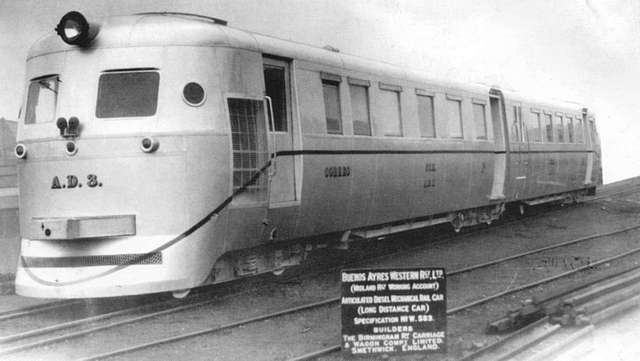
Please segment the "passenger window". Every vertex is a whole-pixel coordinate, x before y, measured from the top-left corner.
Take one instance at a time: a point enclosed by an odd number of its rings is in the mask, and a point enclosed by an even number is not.
[[[527,135],[530,142],[542,142],[541,135],[541,123],[540,112],[532,110],[529,116],[527,123]]]
[[[474,123],[475,131],[475,135],[476,139],[487,139],[486,113],[485,112],[485,104],[481,103],[474,102],[473,105]]]
[[[380,120],[377,124],[379,130],[379,134],[386,136],[402,136],[401,114],[400,101],[400,91],[392,90],[385,90],[382,88],[379,95],[380,103],[379,109]]]
[[[553,126],[552,115],[550,114],[546,114],[544,115],[545,119],[545,125],[546,141],[549,142],[553,142]]]
[[[597,141],[597,136],[598,134],[594,117],[590,116],[588,119],[589,123],[590,133],[592,141],[593,142]]]
[[[560,115],[556,115],[556,142],[560,143],[564,143],[565,142],[564,135],[564,121],[562,116]]]
[[[327,80],[322,80],[325,109],[327,132],[330,134],[342,134],[342,124],[339,91],[339,82]]]
[[[31,124],[49,122],[54,121],[57,99],[59,80],[58,75],[50,76],[37,78],[31,81],[28,88],[27,103],[25,115],[25,124]]]
[[[417,97],[418,114],[420,130],[422,137],[433,138],[436,136],[435,131],[435,126],[434,105],[433,96],[422,95],[418,94]]]
[[[156,113],[159,81],[159,73],[156,71],[125,71],[121,72],[112,72],[104,73],[99,77],[98,96],[96,110],[96,118],[137,117],[151,116]]]
[[[461,100],[448,97],[447,102],[447,109],[449,132],[449,137],[454,138],[463,138],[462,116],[461,111]]]
[[[350,94],[353,122],[353,131],[354,135],[364,135],[371,136],[370,112],[369,105],[368,87],[354,84],[350,84]]]
[[[514,113],[512,125],[511,136],[510,138],[512,142],[524,142],[524,137],[522,133],[523,129],[522,116],[521,106],[513,106]]]
[[[576,120],[574,129],[575,137],[577,143],[584,143],[584,131],[582,118],[578,116],[576,116]]]
[[[566,131],[568,138],[568,142],[570,143],[574,143],[575,141],[574,137],[573,118],[571,117],[567,117],[566,120]]]

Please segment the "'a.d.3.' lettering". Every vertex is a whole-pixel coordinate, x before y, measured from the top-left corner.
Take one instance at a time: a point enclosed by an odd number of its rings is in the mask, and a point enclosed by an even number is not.
[[[94,174],[90,174],[86,176],[86,182],[80,181],[78,177],[74,175],[67,175],[66,177],[62,177],[54,176],[51,183],[51,189],[65,189],[82,188],[84,184],[90,188],[102,187],[102,183],[98,180],[98,176]]]

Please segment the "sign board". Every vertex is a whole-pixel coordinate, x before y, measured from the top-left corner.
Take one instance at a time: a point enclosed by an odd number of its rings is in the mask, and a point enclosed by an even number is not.
[[[362,356],[389,353],[418,352],[446,352],[446,293],[445,270],[441,268],[414,268],[410,269],[359,269],[345,270],[341,271],[342,291],[341,300],[342,322],[342,350],[350,354]]]

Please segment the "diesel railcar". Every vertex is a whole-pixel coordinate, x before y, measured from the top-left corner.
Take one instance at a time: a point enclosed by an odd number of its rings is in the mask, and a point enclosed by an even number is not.
[[[318,48],[236,29],[219,19],[184,13],[146,13],[91,21],[76,11],[63,16],[54,33],[38,41],[28,52],[24,104],[19,121],[15,152],[18,159],[21,247],[15,290],[24,296],[62,298],[115,296],[169,291],[180,297],[194,287],[267,272],[278,272],[301,261],[317,247],[346,247],[351,239],[372,237],[450,221],[455,229],[499,218],[507,203],[531,204],[577,199],[601,183],[600,150],[594,115],[585,107],[571,103],[536,101],[495,87],[455,84],[401,68],[344,54],[333,48]]]

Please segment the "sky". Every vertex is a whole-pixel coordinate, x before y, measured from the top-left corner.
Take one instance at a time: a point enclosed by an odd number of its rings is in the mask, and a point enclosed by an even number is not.
[[[24,61],[30,45],[44,35],[51,34],[60,17],[70,10],[77,10],[92,18],[148,11],[175,11],[199,13],[228,20],[230,26],[318,46],[331,45],[346,53],[387,62],[429,73],[432,77],[462,82],[496,85],[540,98],[578,101],[596,113],[602,143],[605,183],[640,175],[640,142],[636,141],[636,134],[640,135],[640,108],[636,99],[640,91],[640,1],[632,0],[359,0],[207,0],[114,0],[108,1],[0,0],[0,117],[16,119],[24,90]]]

